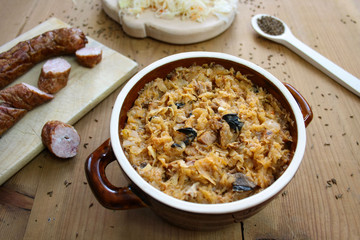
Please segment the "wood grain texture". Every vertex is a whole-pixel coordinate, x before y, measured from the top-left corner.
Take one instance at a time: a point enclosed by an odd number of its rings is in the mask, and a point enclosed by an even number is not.
[[[161,220],[148,209],[125,211],[113,211],[105,209],[98,203],[87,185],[84,170],[84,163],[89,154],[109,137],[109,122],[112,106],[120,89],[117,89],[76,123],[75,126],[82,138],[82,145],[77,157],[68,161],[58,161],[45,150],[1,187],[34,197],[31,211],[7,205],[0,204],[0,236],[12,239],[217,239],[360,239],[360,99],[348,91],[285,47],[261,38],[252,29],[250,23],[251,16],[260,13],[272,14],[284,20],[299,39],[360,79],[360,5],[358,0],[274,1],[240,0],[237,16],[231,27],[218,37],[201,43],[188,45],[171,45],[151,39],[136,39],[128,37],[117,23],[109,18],[101,9],[101,0],[67,0],[63,1],[43,0],[20,1],[4,0],[0,9],[0,16],[6,16],[0,24],[3,33],[0,37],[0,46],[49,18],[54,16],[73,26],[82,28],[88,36],[136,61],[141,68],[165,56],[175,53],[200,50],[224,52],[249,60],[266,69],[280,80],[291,84],[304,95],[312,107],[314,118],[307,129],[307,148],[301,166],[294,179],[270,205],[253,217],[222,230],[211,232],[194,232],[176,228]],[[120,187],[126,183],[117,164],[113,163],[107,169],[109,180]]]
[[[137,64],[133,61],[107,47],[92,39],[88,38],[89,43],[85,46],[92,47],[99,47],[103,53],[103,58],[100,64],[91,69],[82,66],[77,63],[75,56],[62,56],[71,66],[70,76],[66,86],[54,95],[54,99],[30,111],[16,124],[4,134],[0,137],[0,185],[4,182],[44,149],[41,139],[41,129],[47,121],[53,120],[57,120],[71,124],[73,124],[136,72],[137,68]],[[30,30],[13,40],[0,47],[0,52],[8,50],[18,42],[30,39],[44,32],[57,28],[68,27],[65,23],[55,18],[51,18]],[[43,63],[41,62],[35,66],[29,71],[17,79],[13,84],[24,82],[36,87]]]

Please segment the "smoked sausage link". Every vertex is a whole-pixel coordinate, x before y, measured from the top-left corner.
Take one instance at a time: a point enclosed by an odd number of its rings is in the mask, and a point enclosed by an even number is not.
[[[84,33],[80,29],[74,28],[61,28],[46,32],[29,40],[20,42],[9,50],[0,54],[0,89],[6,86],[25,73],[36,64],[51,57],[75,53],[77,49],[83,48],[88,41]]]
[[[56,120],[52,120],[47,122],[43,127],[41,135],[43,144],[56,156],[60,158],[70,158],[75,156],[78,151],[78,147],[80,143],[80,137],[74,127],[68,124]]]
[[[40,105],[53,99],[53,95],[46,93],[35,87],[25,83],[19,83],[7,88],[0,90],[0,103],[2,102],[7,104],[15,108],[30,110]]]
[[[26,114],[27,110],[23,109],[11,108],[13,107],[8,106],[5,104],[1,105],[0,106],[0,136],[9,129],[17,122]]]

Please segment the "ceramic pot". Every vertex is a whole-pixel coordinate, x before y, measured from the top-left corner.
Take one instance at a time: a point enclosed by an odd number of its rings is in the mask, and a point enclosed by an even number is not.
[[[144,68],[129,80],[118,95],[112,113],[110,125],[110,139],[107,140],[89,156],[86,162],[85,170],[89,185],[100,203],[107,208],[124,210],[144,207],[148,207],[161,217],[171,223],[184,228],[201,230],[216,229],[233,223],[239,222],[257,213],[279,194],[293,178],[299,167],[304,154],[306,142],[306,127],[311,121],[313,116],[310,106],[300,93],[289,84],[281,82],[268,72],[255,64],[228,54],[211,52],[187,52],[169,56],[159,60]],[[219,204],[202,204],[183,201],[172,197],[155,188],[144,180],[131,165],[124,154],[119,136],[119,132],[124,126],[127,118],[127,114],[144,85],[158,77],[165,78],[168,73],[180,66],[189,67],[195,63],[199,65],[212,62],[220,64],[228,69],[233,68],[244,75],[248,75],[252,82],[266,89],[277,98],[290,113],[295,123],[290,130],[293,137],[292,149],[294,153],[292,160],[285,172],[269,187],[254,195],[237,201]],[[113,186],[108,180],[105,173],[106,166],[113,161],[117,161],[128,180],[128,186],[122,187]]]

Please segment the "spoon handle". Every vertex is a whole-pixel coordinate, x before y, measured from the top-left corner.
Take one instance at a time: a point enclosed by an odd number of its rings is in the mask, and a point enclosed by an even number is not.
[[[300,56],[306,60],[330,77],[346,88],[351,91],[358,96],[360,96],[360,80],[339,66],[334,63],[311,48],[299,40],[292,34],[287,34],[287,37],[279,42],[292,50]]]

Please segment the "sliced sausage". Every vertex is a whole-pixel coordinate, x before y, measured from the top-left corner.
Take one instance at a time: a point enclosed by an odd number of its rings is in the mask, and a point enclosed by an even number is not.
[[[86,67],[92,68],[102,61],[102,51],[100,48],[96,47],[90,48],[92,47],[84,47],[86,48],[82,48],[76,51],[76,58],[79,64]]]
[[[24,83],[17,84],[2,90],[0,90],[0,101],[4,102],[9,105],[15,108],[30,110],[40,105],[53,99],[53,95],[44,92],[28,84]]]
[[[52,120],[47,122],[43,127],[41,135],[43,144],[56,156],[60,158],[70,158],[75,156],[78,151],[78,147],[80,143],[80,137],[74,127],[68,124],[56,120]]]
[[[1,89],[12,82],[17,78],[25,73],[36,64],[46,59],[57,56],[68,54],[73,54],[77,50],[84,47],[88,41],[84,33],[80,29],[72,28],[61,28],[46,32],[29,40],[20,42],[9,50],[0,54],[0,89]]]
[[[26,114],[27,110],[23,109],[11,108],[13,107],[8,106],[5,104],[0,104],[0,136],[9,129],[17,122]]]
[[[71,68],[71,66],[69,62],[62,58],[56,58],[54,59],[49,60],[43,65],[39,78],[38,85],[39,89],[47,93],[52,94],[56,93],[66,86],[67,84]]]

